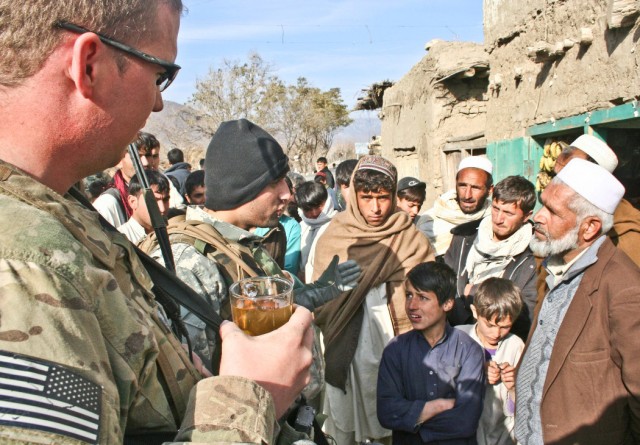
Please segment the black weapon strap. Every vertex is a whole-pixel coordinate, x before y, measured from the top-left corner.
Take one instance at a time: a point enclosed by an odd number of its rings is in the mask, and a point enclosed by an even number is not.
[[[219,329],[223,319],[192,289],[184,283],[172,272],[163,267],[152,258],[138,248],[134,246],[137,255],[154,284],[153,291],[158,302],[164,307],[167,314],[173,319],[170,314],[175,314],[175,303],[184,307],[204,321],[215,334],[216,345],[214,349],[214,356],[212,360],[212,370],[215,375],[219,370],[221,350],[221,340],[219,336]],[[95,210],[86,197],[76,188],[71,188],[68,193],[90,210]],[[114,232],[115,228],[100,215],[100,221],[105,229]]]

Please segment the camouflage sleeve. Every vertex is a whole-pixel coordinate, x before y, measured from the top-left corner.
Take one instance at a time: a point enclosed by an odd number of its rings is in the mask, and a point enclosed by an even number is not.
[[[240,377],[228,376],[217,376],[200,381],[192,391],[186,415],[176,438],[176,442],[226,443],[273,444],[276,427],[275,407],[272,396],[266,389],[254,382]]]
[[[120,395],[113,376],[112,363],[97,315],[99,311],[96,296],[90,296],[76,288],[72,282],[49,269],[30,262],[0,259],[0,366],[3,377],[0,387],[0,442],[57,443],[84,441],[91,443],[121,443],[126,417],[120,413],[120,404],[127,404],[133,393],[124,390]],[[81,400],[69,398],[65,391],[71,392],[72,382],[79,382],[84,395]],[[112,285],[110,281],[95,282],[95,294]]]
[[[227,287],[223,277],[218,268],[217,264],[214,260],[204,256],[191,245],[184,243],[174,243],[172,246],[177,276],[197,293],[219,314],[222,305],[228,297]],[[214,346],[213,334],[207,331],[205,323],[182,306],[182,318],[187,328],[194,352],[198,354],[208,368],[211,361]],[[160,250],[156,249],[151,255],[159,263],[164,264]]]

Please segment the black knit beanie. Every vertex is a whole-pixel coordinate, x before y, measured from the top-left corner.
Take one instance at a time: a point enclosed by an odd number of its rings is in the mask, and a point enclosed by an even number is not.
[[[245,119],[222,122],[212,138],[207,150],[204,167],[205,173],[206,198],[205,207],[212,210],[228,210],[236,208],[254,199],[268,184],[281,177],[288,171],[288,158],[281,147],[275,139],[260,127]]]

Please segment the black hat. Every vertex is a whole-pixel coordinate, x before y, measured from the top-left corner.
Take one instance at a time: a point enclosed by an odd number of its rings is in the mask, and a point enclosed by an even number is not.
[[[412,177],[405,177],[400,179],[398,183],[397,190],[398,192],[408,188],[419,188],[426,189],[426,183],[421,181],[416,178]]]
[[[204,167],[205,173],[206,196],[205,207],[212,210],[228,210],[236,208],[252,200],[270,183],[284,176],[289,171],[288,158],[284,153],[282,148],[275,139],[260,127],[245,119],[222,122],[212,138],[207,150]]]

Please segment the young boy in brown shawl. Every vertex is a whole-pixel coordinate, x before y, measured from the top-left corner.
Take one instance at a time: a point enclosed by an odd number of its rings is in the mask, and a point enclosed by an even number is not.
[[[378,423],[376,411],[376,385],[379,362],[385,345],[394,336],[412,329],[404,310],[404,294],[402,283],[407,272],[417,264],[434,260],[434,252],[427,238],[417,230],[406,212],[396,211],[395,200],[397,173],[393,164],[381,157],[365,156],[358,162],[348,189],[349,197],[346,211],[336,215],[318,242],[314,263],[314,278],[318,276],[336,253],[342,261],[353,258],[364,268],[358,287],[316,310],[316,322],[323,332],[324,337],[326,368],[326,394],[323,411],[329,416],[325,425],[326,432],[333,436],[339,445],[390,438],[391,432]]]

